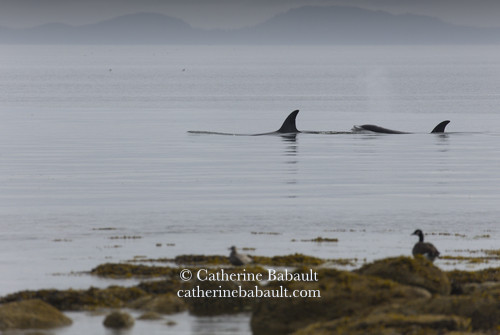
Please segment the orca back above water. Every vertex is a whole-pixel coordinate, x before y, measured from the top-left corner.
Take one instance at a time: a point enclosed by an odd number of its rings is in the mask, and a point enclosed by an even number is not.
[[[366,124],[364,125],[358,126],[354,126],[352,130],[355,132],[367,131],[376,132],[374,133],[394,134],[404,134],[407,132],[398,131],[385,128],[375,125],[370,124]]]
[[[210,134],[219,135],[242,136],[251,136],[274,135],[290,135],[300,133],[300,132],[296,127],[296,118],[300,110],[295,110],[290,113],[284,121],[281,127],[277,130],[272,132],[253,134],[245,134],[225,133],[221,132],[201,131],[188,131],[188,133],[199,134]]]
[[[393,134],[410,134],[409,132],[405,132],[384,128],[376,125],[366,124],[364,125],[358,126],[354,126],[352,130],[355,132],[367,131],[376,132],[374,133]],[[438,124],[431,132],[432,133],[444,133],[446,127],[450,122],[449,120],[445,120]]]

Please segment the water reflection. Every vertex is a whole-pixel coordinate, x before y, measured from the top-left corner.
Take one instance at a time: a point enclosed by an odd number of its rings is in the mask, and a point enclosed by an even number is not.
[[[295,157],[297,153],[297,134],[287,134],[285,135],[281,135],[282,140],[285,144],[285,148],[284,155],[287,156],[291,156]],[[286,162],[289,163],[296,163],[296,160],[292,160],[291,162]]]
[[[207,317],[197,317],[192,324],[191,334],[221,334],[225,333],[232,334],[251,334],[249,323],[250,315],[247,313],[240,313],[242,314]]]
[[[449,134],[444,133],[442,134],[436,134],[436,139],[434,143],[436,147],[436,151],[438,154],[438,158],[435,162],[434,174],[439,177],[435,182],[436,187],[438,187],[438,190],[436,190],[436,194],[445,195],[454,193],[449,189],[450,181],[453,179],[452,174],[452,165],[450,165],[448,153],[450,150]],[[441,155],[445,153],[445,155]]]
[[[281,136],[283,143],[285,144],[283,157],[284,156],[286,157],[284,161],[286,167],[284,170],[286,178],[284,180],[284,184],[289,185],[294,185],[298,184],[297,176],[298,172],[298,162],[297,155],[298,149],[297,138],[297,134],[288,134]],[[288,189],[284,197],[289,198],[297,198],[296,187]]]
[[[445,133],[441,134],[436,134],[435,136],[439,139],[447,140],[449,138],[449,134],[448,133]]]
[[[441,152],[448,152],[449,150],[448,145],[449,147],[449,134],[445,133],[441,134],[436,134],[436,144],[438,147],[438,151]]]

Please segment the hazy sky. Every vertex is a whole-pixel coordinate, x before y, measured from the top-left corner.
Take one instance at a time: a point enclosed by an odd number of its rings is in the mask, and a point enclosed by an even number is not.
[[[397,14],[406,12],[433,16],[452,23],[474,26],[500,26],[500,1],[496,0],[0,0],[0,26],[15,27],[29,27],[50,22],[59,22],[77,25],[96,22],[121,15],[138,12],[154,12],[181,18],[195,27],[210,28],[234,28],[251,25],[264,21],[277,14],[291,8],[306,5],[347,5],[388,11]]]

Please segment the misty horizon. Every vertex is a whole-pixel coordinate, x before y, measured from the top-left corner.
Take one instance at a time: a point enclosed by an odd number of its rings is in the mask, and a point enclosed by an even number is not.
[[[256,25],[237,29],[205,29],[194,27],[184,20],[158,13],[143,12],[119,16],[93,24],[77,25],[70,25],[62,23],[47,23],[33,28],[13,29],[4,27],[0,29],[0,43],[5,44],[39,43],[48,44],[225,44],[386,44],[500,44],[500,28],[479,28],[449,24],[439,19],[429,16],[410,14],[392,14],[388,12],[370,10],[349,6],[303,6],[290,9]]]
[[[2,0],[2,10],[0,14],[0,27],[14,29],[31,28],[54,23],[76,26],[95,24],[121,16],[145,12],[160,14],[181,19],[193,27],[203,29],[239,29],[261,24],[275,16],[292,9],[307,6],[347,6],[376,11],[382,11],[397,15],[406,14],[422,15],[435,18],[450,24],[473,27],[499,27],[498,18],[500,11],[500,3],[493,0],[463,1],[459,3],[447,0],[427,0],[416,2],[389,0],[295,0],[291,1],[281,0],[266,1],[234,0],[230,1],[224,0],[200,1],[202,0],[178,1],[168,1],[146,0],[139,2],[128,0],[88,1],[84,3],[72,0],[40,0],[34,5],[31,0]]]

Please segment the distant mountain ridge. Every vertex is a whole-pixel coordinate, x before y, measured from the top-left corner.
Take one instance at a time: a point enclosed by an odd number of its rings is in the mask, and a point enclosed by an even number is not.
[[[179,19],[155,13],[139,13],[121,16],[93,24],[74,26],[58,23],[51,23],[31,28],[17,29],[0,28],[0,43],[6,43],[79,44],[145,44],[182,43],[186,41],[195,41],[200,30],[192,28],[189,24]]]
[[[319,7],[307,6],[291,10],[276,16],[270,20],[250,29],[250,38],[258,36],[261,43],[271,43],[277,40],[288,43],[298,40],[302,43],[315,44],[403,44],[472,43],[500,43],[500,28],[478,28],[453,25],[432,17],[420,15],[408,14],[395,15],[382,11],[375,11],[352,7]]]
[[[267,21],[252,27],[230,30],[206,30],[192,27],[183,20],[160,14],[148,13],[141,13],[126,15],[93,24],[74,26],[58,23],[52,23],[25,29],[16,29],[0,27],[0,43],[5,44],[484,44],[500,44],[500,28],[481,28],[453,25],[432,17],[412,14],[393,15],[387,12],[367,10],[361,8],[336,6],[326,7],[305,6],[287,11],[274,17]]]

